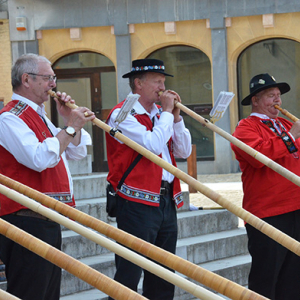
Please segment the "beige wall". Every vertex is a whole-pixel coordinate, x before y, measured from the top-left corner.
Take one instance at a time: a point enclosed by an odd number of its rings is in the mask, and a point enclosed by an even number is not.
[[[176,22],[176,34],[165,34],[164,23],[142,24],[137,24],[134,26],[135,30],[131,37],[132,59],[144,58],[154,51],[160,48],[173,45],[184,45],[197,48],[204,52],[209,57],[210,61],[212,56],[211,45],[211,30],[206,28],[206,20],[200,20],[196,21],[192,21]]]
[[[279,14],[274,14],[274,27],[267,28],[263,27],[262,16],[255,16],[231,18],[231,26],[227,28],[228,54],[228,70],[229,90],[237,95],[237,59],[241,52],[250,45],[254,43],[267,38],[282,37],[300,41],[300,13]],[[176,22],[176,34],[166,34],[164,26],[164,23],[142,24],[134,24],[134,31],[131,35],[132,59],[143,58],[159,48],[172,45],[185,45],[195,47],[202,51],[211,59],[212,55],[211,42],[211,31],[206,26],[206,20]],[[116,65],[116,48],[115,37],[110,27],[92,27],[88,28],[82,28],[82,39],[79,41],[73,41],[70,37],[70,29],[46,30],[42,31],[42,37],[39,41],[40,54],[46,56],[50,61],[54,62],[61,57],[71,53],[83,51],[91,51],[100,53],[106,56]],[[1,54],[0,59],[0,71],[1,75],[0,88],[0,98],[3,97],[6,102],[10,100],[11,94],[10,72],[11,70],[11,48],[9,38],[9,31],[8,20],[3,20],[3,25],[0,25],[0,50]],[[234,97],[231,107],[232,132],[238,120],[238,112],[237,97]]]
[[[111,60],[116,67],[116,55],[115,36],[111,32],[111,27],[90,27],[88,28],[82,28],[81,33],[81,40],[72,40],[70,36],[70,30],[66,29],[46,30],[42,31],[42,37],[39,41],[39,48],[40,54],[46,57],[52,62],[54,62],[63,56],[71,53],[85,51],[90,51],[103,54]]]
[[[9,100],[10,102],[12,94],[11,77],[11,63],[12,59],[11,54],[11,47],[9,33],[9,24],[8,20],[0,20],[3,24],[4,25],[0,25],[0,54],[1,52],[0,59],[0,98],[4,98],[4,103],[6,104]]]

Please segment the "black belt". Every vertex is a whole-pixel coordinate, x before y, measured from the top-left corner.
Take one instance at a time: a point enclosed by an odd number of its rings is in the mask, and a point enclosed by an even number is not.
[[[163,181],[161,182],[160,195],[166,195],[170,194],[172,195],[173,188],[171,183],[170,185],[170,183],[166,181]]]
[[[33,217],[41,219],[48,221],[50,221],[55,222],[50,219],[38,213],[28,209],[22,209],[14,213],[11,214],[19,216]]]

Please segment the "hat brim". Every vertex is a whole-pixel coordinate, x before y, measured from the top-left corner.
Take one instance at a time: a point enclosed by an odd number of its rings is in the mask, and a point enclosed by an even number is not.
[[[242,100],[241,103],[243,106],[250,105],[251,103],[251,98],[257,94],[258,93],[266,89],[272,88],[274,87],[278,87],[282,95],[283,94],[287,93],[290,89],[290,86],[286,83],[276,83],[274,84],[266,85],[258,89],[257,89]]]
[[[167,76],[173,77],[175,76],[166,73],[162,70],[154,70],[156,69],[152,70],[138,71],[132,71],[123,75],[122,78],[128,78],[137,74],[149,72],[159,73],[164,75]]]

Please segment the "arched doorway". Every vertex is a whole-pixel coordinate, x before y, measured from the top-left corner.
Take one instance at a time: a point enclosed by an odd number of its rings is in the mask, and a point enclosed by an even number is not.
[[[300,89],[299,85],[300,77],[300,43],[293,40],[280,38],[273,39],[267,39],[251,45],[244,50],[240,55],[238,59],[237,68],[238,79],[239,119],[247,117],[251,111],[251,106],[241,106],[241,100],[249,94],[249,83],[252,77],[258,74],[264,73],[268,73],[274,77],[277,82],[286,82],[290,85],[291,89],[287,94],[282,95],[283,107],[291,112],[295,115],[300,116],[300,104],[298,100],[300,97]]]
[[[206,118],[209,118],[209,113],[212,108],[212,95],[211,72],[211,66],[210,61],[206,54],[199,49],[187,46],[177,45],[179,46],[172,46],[160,49],[149,55],[148,58],[154,58],[163,60],[166,67],[167,73],[174,75],[174,78],[166,77],[165,85],[167,89],[175,90],[179,94],[184,105]],[[214,160],[214,136],[212,131],[200,125],[201,124],[183,112],[181,112],[186,126],[190,130],[192,137],[192,143],[196,145],[197,153],[197,160]]]
[[[57,90],[65,92],[72,96],[78,106],[84,106],[90,108],[96,115],[96,117],[102,120],[106,120],[108,114],[113,106],[117,104],[117,96],[115,68],[112,62],[105,56],[97,53],[85,52],[81,52],[68,55],[61,58],[53,64],[53,69],[57,76]],[[93,172],[108,172],[105,142],[104,131],[96,126],[93,126],[91,122],[85,125],[85,129],[90,133],[93,141],[93,146],[88,147],[88,152],[92,157],[92,168]],[[51,111],[52,121],[59,127],[65,126],[57,113],[55,103],[51,102]]]

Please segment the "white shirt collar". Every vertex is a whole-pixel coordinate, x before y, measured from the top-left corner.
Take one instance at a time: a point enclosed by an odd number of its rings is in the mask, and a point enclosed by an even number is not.
[[[271,118],[264,114],[256,113],[251,113],[250,116],[254,116],[258,117],[262,119],[271,119]]]
[[[153,103],[151,110],[151,112],[150,113],[145,110],[145,109],[139,101],[137,101],[134,106],[135,107],[133,107],[137,114],[147,114],[151,120],[153,117],[154,116],[159,113],[159,111],[156,105]]]
[[[32,108],[41,116],[47,115],[46,114],[45,109],[45,105],[43,104],[40,106],[35,103],[32,101],[26,98],[15,93],[13,93],[12,98],[12,100],[16,100],[24,102]]]

